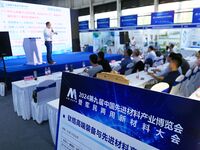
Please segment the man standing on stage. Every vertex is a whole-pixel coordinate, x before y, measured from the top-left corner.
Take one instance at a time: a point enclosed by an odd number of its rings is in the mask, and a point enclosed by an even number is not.
[[[51,26],[51,23],[50,22],[46,22],[46,27],[44,31],[44,34],[45,44],[47,51],[47,60],[48,64],[54,64],[57,62],[53,61],[52,56],[52,38],[53,34],[57,34],[58,33],[54,32]]]

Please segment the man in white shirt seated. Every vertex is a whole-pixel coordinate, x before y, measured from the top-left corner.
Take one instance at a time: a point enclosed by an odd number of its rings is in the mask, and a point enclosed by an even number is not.
[[[92,68],[91,68],[87,70],[84,71],[87,72],[90,77],[96,77],[96,74],[101,72],[102,70],[103,72],[103,67],[102,66],[98,64],[98,56],[95,54],[91,54],[89,57],[91,65],[92,65]]]
[[[147,56],[145,58],[145,64],[149,64],[151,67],[156,59],[156,54],[154,50],[154,47],[153,46],[149,46]]]
[[[46,22],[46,28],[44,30],[44,34],[45,44],[47,51],[47,62],[50,64],[54,64],[57,62],[53,61],[52,56],[52,37],[55,33],[56,34],[58,33],[54,32],[51,26],[51,23],[50,22]]]

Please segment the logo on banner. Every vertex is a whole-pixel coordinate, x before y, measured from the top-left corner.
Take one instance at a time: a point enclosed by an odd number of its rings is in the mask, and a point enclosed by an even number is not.
[[[77,101],[77,94],[76,89],[74,89],[70,88],[68,92],[66,100],[67,99],[73,101]]]

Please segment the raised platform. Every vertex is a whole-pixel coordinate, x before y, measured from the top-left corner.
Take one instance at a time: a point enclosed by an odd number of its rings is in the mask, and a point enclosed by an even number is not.
[[[38,76],[44,75],[45,73],[45,67],[50,67],[52,72],[56,72],[65,70],[65,65],[68,64],[72,64],[74,69],[82,67],[82,62],[84,61],[86,65],[90,65],[89,60],[89,55],[92,53],[86,52],[71,52],[73,53],[55,54],[54,53],[53,58],[56,62],[56,64],[54,65],[45,64],[34,66],[30,65],[26,65],[26,58],[10,59],[9,59],[5,61],[6,65],[8,82],[10,82],[9,83],[13,81],[21,80],[25,77],[23,76],[33,75],[33,71],[37,70]],[[123,57],[121,55],[115,54],[107,54],[106,57],[106,59],[111,60],[119,60]],[[2,63],[0,60],[0,81],[3,81],[4,78],[2,68],[3,68]],[[46,60],[46,55],[44,55],[42,60]]]

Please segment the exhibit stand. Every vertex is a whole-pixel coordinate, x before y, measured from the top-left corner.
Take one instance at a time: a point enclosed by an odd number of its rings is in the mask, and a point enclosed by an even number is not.
[[[42,42],[41,38],[37,37],[30,37],[28,38],[24,38],[23,45],[23,46],[25,53],[27,61],[27,65],[38,65],[43,63],[42,56],[42,50],[41,48]]]

